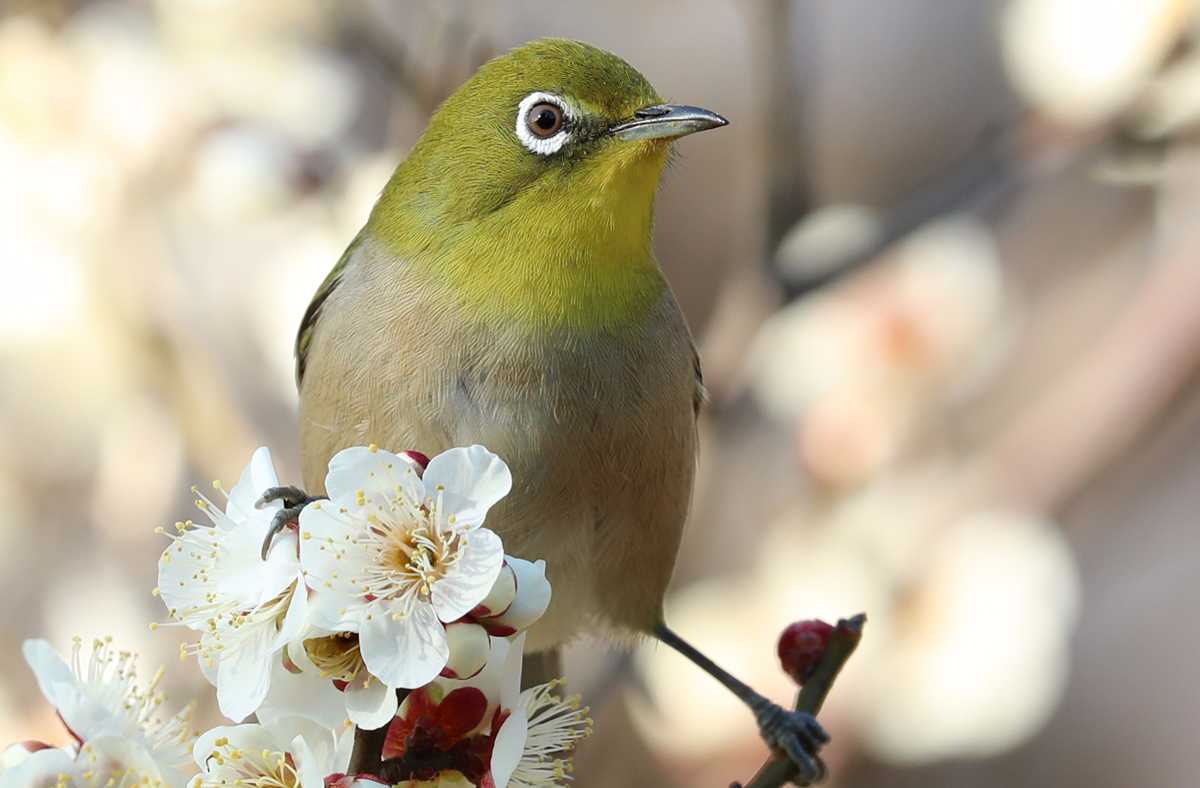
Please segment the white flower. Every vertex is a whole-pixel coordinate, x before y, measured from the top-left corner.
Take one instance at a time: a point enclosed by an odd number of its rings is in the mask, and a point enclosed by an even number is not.
[[[213,788],[231,785],[259,786],[263,788],[324,788],[328,776],[343,777],[349,762],[353,741],[353,728],[346,727],[340,735],[307,717],[279,717],[268,724],[250,724],[217,727],[201,735],[194,746],[193,756],[201,771],[189,784],[189,788]]]
[[[565,701],[555,696],[556,681],[520,692],[520,682],[524,643],[523,634],[511,641],[495,638],[486,668],[475,678],[464,681],[441,679],[408,695],[388,733],[383,750],[384,776],[398,777],[403,788],[491,785],[496,788],[564,785],[570,768],[570,754],[577,743],[591,732],[591,721],[575,697]],[[443,768],[431,777],[422,773],[422,779],[411,778],[405,763],[442,762]],[[487,754],[486,763],[480,763],[479,753]]]
[[[45,640],[26,640],[22,647],[43,694],[54,707],[77,745],[68,749],[43,748],[22,757],[12,747],[6,754],[2,785],[24,786],[56,783],[53,776],[64,773],[79,785],[90,785],[95,778],[101,786],[111,777],[114,785],[136,784],[139,780],[177,785],[182,783],[180,767],[186,765],[194,735],[190,729],[190,707],[171,717],[159,717],[164,696],[156,689],[162,674],[161,669],[145,688],[138,688],[133,654],[126,652],[113,652],[109,639],[93,641],[91,656],[85,667],[81,658],[82,642],[76,637],[69,666]]]
[[[444,625],[467,615],[488,595],[500,573],[504,557],[500,537],[481,527],[488,510],[511,489],[511,474],[502,460],[481,446],[451,449],[433,458],[421,477],[414,461],[373,447],[354,447],[338,453],[330,462],[325,485],[331,500],[311,504],[300,514],[301,560],[309,586],[316,591],[312,604],[313,622],[327,631],[355,634],[354,651],[342,650],[341,657],[360,660],[370,678],[356,670],[353,675],[381,701],[380,713],[395,713],[394,687],[413,688],[425,685],[445,668],[450,654]],[[322,661],[309,648],[309,656],[323,669]]]
[[[261,510],[254,503],[266,489],[279,484],[267,448],[258,448],[234,489],[230,491],[224,512],[200,494],[196,504],[208,517],[212,525],[197,525],[190,521],[177,524],[173,544],[163,552],[159,565],[159,592],[173,620],[201,633],[199,642],[184,646],[184,653],[195,653],[206,676],[216,685],[221,713],[238,722],[256,710],[269,690],[272,659],[288,642],[300,638],[307,625],[307,593],[300,570],[296,531],[287,528],[275,537],[265,562],[261,557],[261,547],[274,515],[283,504],[275,502]]]
[[[263,723],[278,715],[299,714],[336,726],[348,716],[363,728],[374,729],[388,723],[395,714],[394,696],[396,687],[369,676],[361,657],[358,634],[350,632],[310,632],[302,647],[291,647],[286,660],[276,661],[270,692],[257,713]],[[461,679],[476,676],[487,664],[493,639],[489,634],[504,638],[524,630],[542,616],[550,601],[551,592],[543,561],[531,562],[508,556],[490,592],[467,616],[445,626],[449,658],[440,676]]]

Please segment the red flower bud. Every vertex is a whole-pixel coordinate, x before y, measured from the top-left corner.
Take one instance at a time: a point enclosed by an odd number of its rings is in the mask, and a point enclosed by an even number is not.
[[[413,461],[418,467],[418,474],[420,475],[428,465],[430,460],[428,456],[423,453],[413,450],[406,450],[398,453],[401,456]]]
[[[817,619],[793,622],[784,630],[779,639],[777,651],[783,670],[802,686],[814,673],[824,654],[834,630],[832,625]]]

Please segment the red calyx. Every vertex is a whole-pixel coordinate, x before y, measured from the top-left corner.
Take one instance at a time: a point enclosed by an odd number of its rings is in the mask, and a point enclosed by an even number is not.
[[[818,619],[813,619],[791,623],[782,633],[778,642],[777,651],[783,670],[802,686],[814,673],[824,654],[834,630],[833,626]]]
[[[423,472],[430,462],[429,457],[423,453],[413,450],[407,450],[399,452],[399,455],[411,460],[416,463],[421,471]]]

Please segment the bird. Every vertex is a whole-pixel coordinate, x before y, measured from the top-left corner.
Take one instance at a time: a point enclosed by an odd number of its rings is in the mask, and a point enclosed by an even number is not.
[[[278,488],[263,497],[285,502],[280,522],[322,494],[328,459],[346,447],[370,444],[433,454],[455,446],[482,443],[512,467],[514,489],[488,515],[487,526],[500,535],[509,554],[545,560],[554,592],[548,611],[528,633],[527,651],[553,665],[557,648],[585,632],[600,632],[621,642],[651,636],[680,651],[748,702],[768,743],[787,752],[810,780],[824,773],[816,752],[828,737],[812,717],[783,710],[716,666],[665,625],[662,606],[690,506],[697,459],[697,416],[705,397],[700,362],[688,325],[656,258],[652,238],[656,195],[676,139],[727,125],[726,118],[700,107],[666,103],[642,74],[616,55],[578,41],[540,38],[488,61],[434,112],[423,134],[386,183],[364,226],[317,290],[301,321],[295,347],[304,488]]]

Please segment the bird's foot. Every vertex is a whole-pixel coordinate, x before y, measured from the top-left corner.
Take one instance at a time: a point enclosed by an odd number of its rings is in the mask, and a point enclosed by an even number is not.
[[[762,737],[768,746],[785,754],[797,767],[798,773],[794,781],[799,785],[807,786],[820,781],[826,776],[826,768],[818,754],[821,747],[829,741],[829,736],[813,715],[803,712],[787,710],[763,698],[751,705]]]
[[[275,536],[284,529],[298,522],[301,511],[312,502],[327,499],[323,496],[311,497],[303,490],[294,486],[278,486],[268,488],[256,502],[255,506],[260,509],[276,501],[283,502],[283,507],[275,513],[270,527],[263,541],[261,552],[262,560],[266,560]]]

